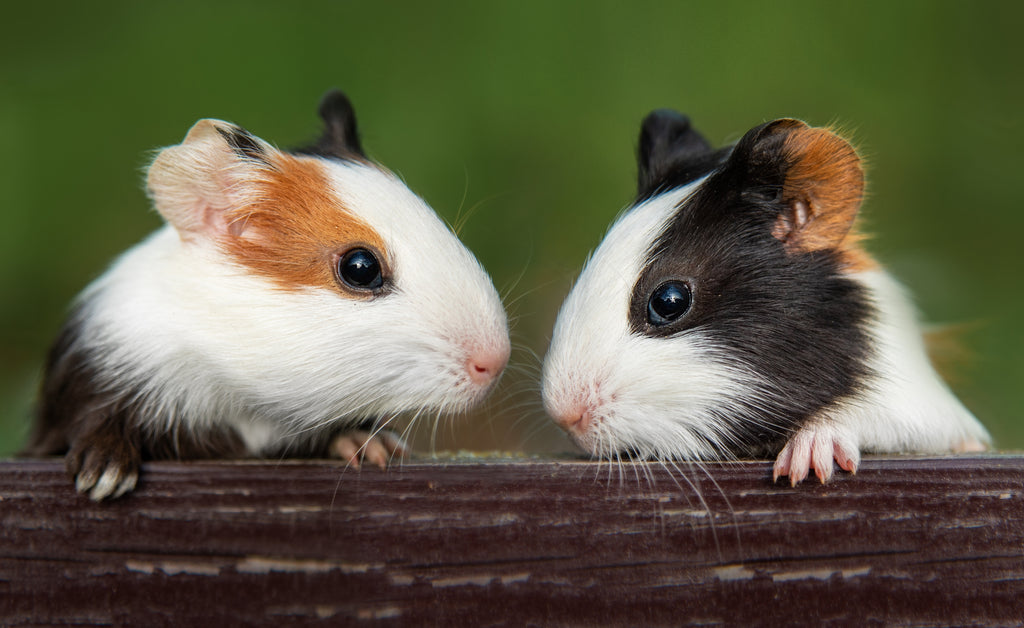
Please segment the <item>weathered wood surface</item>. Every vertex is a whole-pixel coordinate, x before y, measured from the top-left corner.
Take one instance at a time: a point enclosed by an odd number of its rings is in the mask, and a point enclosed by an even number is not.
[[[857,477],[841,474],[829,484],[772,485],[769,463],[717,464],[669,471],[656,465],[625,466],[622,470],[587,462],[408,464],[389,470],[346,471],[337,463],[147,463],[139,490],[127,499],[97,505],[74,494],[59,460],[0,462],[0,623],[4,625],[303,625],[326,617],[343,624],[471,626],[520,625],[840,624],[1013,625],[1024,619],[1024,457],[987,457],[867,459]]]

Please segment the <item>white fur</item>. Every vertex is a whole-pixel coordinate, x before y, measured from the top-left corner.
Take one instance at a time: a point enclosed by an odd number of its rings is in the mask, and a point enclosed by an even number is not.
[[[991,442],[987,431],[953,394],[930,363],[915,311],[901,286],[885,271],[875,270],[854,275],[873,297],[879,315],[871,326],[871,336],[875,344],[874,354],[869,364],[874,376],[870,378],[865,393],[823,413],[824,422],[847,434],[861,451],[935,453],[979,448]]]
[[[80,297],[84,310],[83,345],[97,357],[111,387],[143,390],[145,428],[160,433],[221,423],[236,428],[252,454],[260,454],[301,438],[334,420],[353,422],[421,410],[461,412],[481,400],[490,388],[473,382],[465,368],[472,351],[509,352],[507,319],[494,286],[478,262],[422,200],[392,175],[370,165],[325,160],[333,190],[342,204],[378,231],[386,245],[395,290],[379,298],[357,300],[325,287],[287,291],[228,258],[211,239],[189,236],[189,229],[203,229],[194,219],[181,234],[168,225],[126,253]],[[188,190],[179,191],[171,180],[171,195],[156,199],[165,216],[175,211],[174,201],[189,203]],[[196,174],[179,168],[184,181]]]
[[[560,310],[544,365],[542,391],[545,407],[554,418],[587,415],[586,430],[569,430],[579,446],[596,456],[613,457],[626,449],[644,458],[715,458],[725,456],[727,432],[722,422],[736,416],[729,410],[741,404],[753,404],[773,393],[753,373],[697,329],[668,338],[652,338],[630,332],[627,317],[632,289],[653,243],[673,215],[676,207],[700,185],[699,181],[684,188],[650,199],[620,217],[592,256]],[[868,380],[863,394],[826,409],[814,424],[818,429],[835,431],[835,442],[855,443],[861,450],[879,452],[936,452],[976,447],[990,442],[986,431],[945,386],[928,361],[913,310],[897,284],[882,270],[856,275],[874,299],[880,313],[871,330],[875,352],[870,365],[876,375]]]

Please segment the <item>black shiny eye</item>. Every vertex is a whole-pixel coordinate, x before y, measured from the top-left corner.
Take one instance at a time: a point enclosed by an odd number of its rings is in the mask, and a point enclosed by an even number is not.
[[[382,287],[383,281],[380,263],[372,252],[358,247],[348,252],[339,259],[337,271],[338,275],[345,284],[352,288],[359,290],[374,290]]]
[[[660,326],[668,324],[678,319],[690,309],[692,302],[692,291],[686,283],[679,281],[668,281],[657,287],[652,293],[648,303],[647,312],[648,322],[653,325]]]

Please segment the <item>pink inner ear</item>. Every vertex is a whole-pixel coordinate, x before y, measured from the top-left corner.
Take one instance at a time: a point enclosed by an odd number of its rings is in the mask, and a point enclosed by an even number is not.
[[[248,216],[243,219],[237,219],[227,223],[227,233],[236,238],[241,237],[248,227]]]
[[[202,217],[202,230],[208,234],[214,236],[229,233],[230,227],[226,220],[225,213],[222,208],[215,207],[213,203],[206,201],[201,208],[200,213]]]
[[[227,237],[238,238],[246,231],[248,224],[247,216],[239,217],[233,208],[243,200],[236,195],[239,188],[239,173],[232,173],[225,167],[214,174],[214,185],[209,188],[196,190],[197,216],[201,221],[200,229],[206,236],[214,238]]]
[[[212,203],[208,202],[203,205],[201,212],[202,218],[202,230],[209,236],[215,237],[226,236],[236,239],[242,237],[248,227],[248,216],[235,216],[229,221],[229,212],[217,207]]]
[[[811,202],[805,199],[795,199],[790,201],[785,211],[781,212],[778,219],[773,227],[772,234],[775,238],[783,242],[789,241],[812,220],[813,216]]]
[[[794,229],[800,229],[810,221],[810,209],[809,204],[806,200],[798,199],[793,201],[792,201],[790,206],[793,220]]]

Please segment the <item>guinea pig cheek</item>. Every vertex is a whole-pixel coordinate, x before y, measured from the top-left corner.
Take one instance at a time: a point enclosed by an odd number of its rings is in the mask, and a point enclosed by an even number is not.
[[[685,459],[718,457],[720,447],[713,444],[723,439],[721,417],[732,415],[723,399],[748,396],[749,376],[722,358],[723,351],[701,332],[696,330],[670,338],[631,337],[628,350],[623,351],[614,369],[595,389],[604,391],[600,403],[592,407],[592,416],[585,441],[594,455],[613,456],[622,451],[630,451],[637,457],[646,459],[659,458]]]

